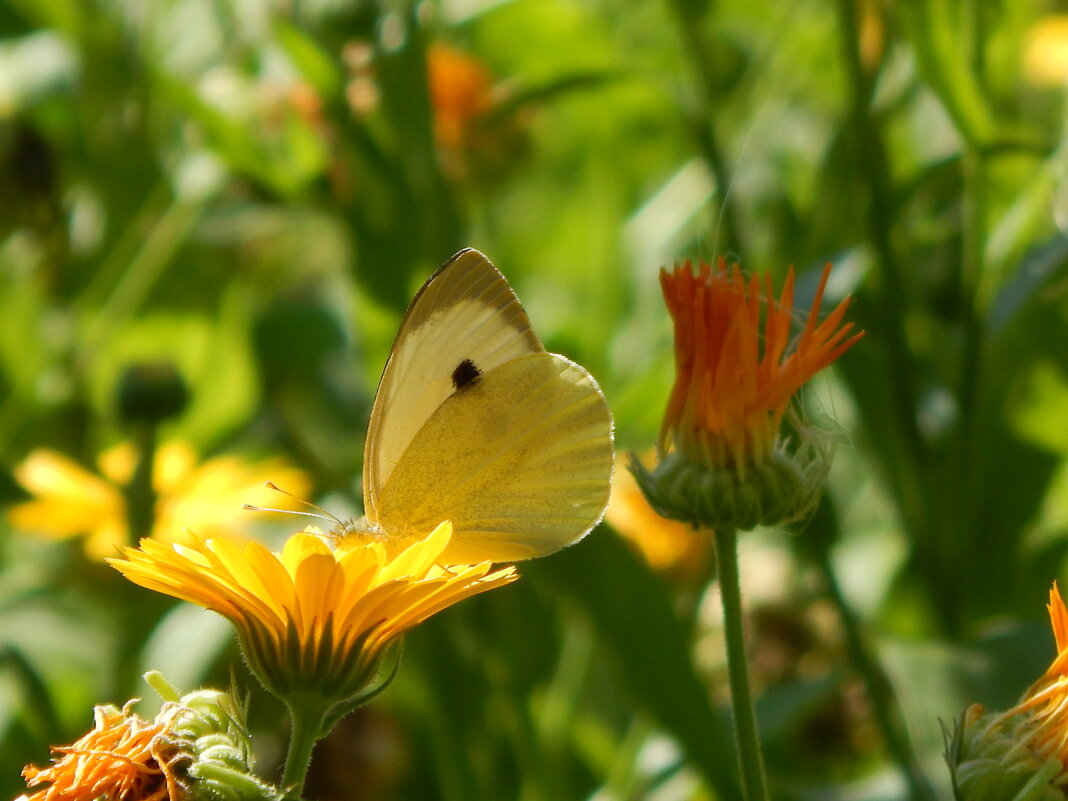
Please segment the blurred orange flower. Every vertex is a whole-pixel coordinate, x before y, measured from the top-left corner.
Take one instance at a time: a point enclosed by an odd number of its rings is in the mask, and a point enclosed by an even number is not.
[[[475,123],[492,107],[492,78],[482,63],[460,51],[441,44],[434,44],[427,51],[428,85],[434,116],[434,133],[440,147],[460,149],[469,141]]]
[[[137,451],[131,443],[121,443],[99,455],[97,474],[54,450],[35,449],[13,470],[16,479],[34,498],[16,505],[8,513],[12,527],[26,532],[57,539],[84,537],[86,554],[95,559],[116,554],[118,546],[131,544],[124,490],[133,477],[137,461]],[[267,490],[264,483],[270,479],[299,497],[310,490],[306,475],[280,458],[251,463],[234,455],[220,455],[199,463],[194,449],[184,442],[170,442],[159,446],[155,457],[152,483],[157,498],[152,536],[162,540],[182,539],[187,529],[208,537],[241,528],[241,524],[252,519],[242,508],[246,502],[274,503],[288,509],[295,501]]]

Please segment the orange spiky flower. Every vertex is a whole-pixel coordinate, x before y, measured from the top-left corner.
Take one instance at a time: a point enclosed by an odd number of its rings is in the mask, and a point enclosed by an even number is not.
[[[844,300],[824,319],[817,318],[831,266],[825,267],[807,320],[800,333],[794,335],[794,272],[790,269],[779,298],[775,297],[770,278],[745,277],[737,265],[729,267],[722,258],[715,267],[701,263],[696,274],[689,262],[659,276],[665,300],[674,322],[676,378],[662,424],[659,445],[660,463],[652,475],[633,462],[631,466],[651,503],[662,515],[701,527],[771,525],[794,519],[808,509],[817,496],[830,463],[825,450],[809,436],[792,445],[781,433],[783,419],[793,398],[809,379],[848,350],[864,335],[844,320],[850,298]]]

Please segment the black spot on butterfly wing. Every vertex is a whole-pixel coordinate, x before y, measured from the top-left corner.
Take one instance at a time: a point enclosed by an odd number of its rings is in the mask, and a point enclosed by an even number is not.
[[[481,375],[481,371],[471,359],[464,359],[452,370],[451,379],[454,387],[457,391],[461,390],[477,381]]]

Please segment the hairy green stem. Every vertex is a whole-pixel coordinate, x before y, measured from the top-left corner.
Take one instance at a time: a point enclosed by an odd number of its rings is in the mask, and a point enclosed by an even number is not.
[[[329,704],[317,696],[305,696],[299,699],[287,701],[292,723],[292,731],[282,781],[282,789],[286,801],[300,801],[309,768],[314,747],[323,734],[322,730]]]
[[[749,682],[744,633],[737,549],[737,531],[733,529],[718,529],[713,532],[716,554],[716,562],[724,615],[724,626],[735,738],[738,751],[743,797],[746,801],[767,801],[768,795],[752,695]]]

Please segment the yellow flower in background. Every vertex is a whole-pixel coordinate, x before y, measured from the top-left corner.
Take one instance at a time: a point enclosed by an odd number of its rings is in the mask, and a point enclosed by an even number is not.
[[[843,318],[850,302],[847,297],[824,320],[817,320],[830,266],[823,273],[807,320],[799,333],[794,333],[794,275],[791,268],[778,299],[774,296],[770,278],[745,277],[737,265],[730,267],[721,259],[716,267],[703,263],[695,273],[689,262],[660,274],[663,294],[674,324],[676,377],[662,425],[658,449],[660,462],[652,475],[634,460],[631,467],[651,504],[662,515],[704,528],[728,527],[743,529],[786,522],[804,513],[818,495],[830,461],[815,437],[798,435],[799,442],[791,443],[780,431],[788,407],[805,382],[844,353],[861,338]]]
[[[235,624],[249,667],[272,693],[287,701],[296,696],[314,696],[337,705],[353,699],[374,679],[382,656],[406,631],[462,599],[506,584],[518,577],[513,566],[493,571],[491,563],[443,568],[436,563],[453,535],[450,523],[443,523],[425,538],[390,559],[380,542],[361,543],[351,538],[325,538],[312,531],[294,534],[277,554],[254,542],[240,545],[225,539],[194,539],[190,545],[168,545],[145,539],[138,548],[124,548],[124,557],[107,560],[134,583],[218,612]]]
[[[131,544],[124,490],[133,477],[137,461],[136,449],[125,442],[102,453],[98,460],[99,473],[94,473],[68,457],[48,449],[35,450],[13,470],[16,479],[34,499],[15,505],[9,512],[9,522],[16,529],[56,539],[84,537],[86,553],[94,560],[116,554],[118,546]],[[295,502],[264,487],[268,479],[299,496],[309,491],[309,483],[303,473],[280,459],[250,462],[233,455],[220,455],[199,463],[194,448],[183,442],[169,442],[158,447],[153,468],[153,486],[157,498],[152,536],[164,540],[181,539],[187,529],[205,536],[232,532],[253,518],[242,508],[244,503],[257,502],[288,507]]]
[[[952,776],[955,797],[963,801],[1060,801],[1068,797],[1064,789],[1068,782],[1068,612],[1055,582],[1050,592],[1049,610],[1057,651],[1050,666],[1040,679],[1027,691],[1019,704],[1002,714],[988,713],[978,703],[969,707],[949,738],[946,757]]]
[[[613,476],[611,495],[605,517],[607,521],[644,559],[656,571],[684,581],[704,575],[712,555],[712,540],[702,532],[696,532],[684,523],[662,517],[648,503],[634,477],[626,469],[615,469]]]
[[[29,788],[50,782],[48,787],[27,796],[22,796],[16,801],[94,801],[98,799],[121,799],[125,801],[180,801],[188,796],[175,771],[182,753],[178,742],[171,736],[177,708],[168,708],[152,721],[145,721],[130,711],[132,701],[121,710],[111,706],[97,706],[94,711],[95,724],[93,729],[70,746],[54,746],[52,750],[56,756],[51,766],[43,769],[29,765],[22,772]]]
[[[1048,87],[1068,87],[1068,14],[1051,14],[1038,20],[1025,32],[1023,50],[1023,73],[1026,80],[1033,85]]]

